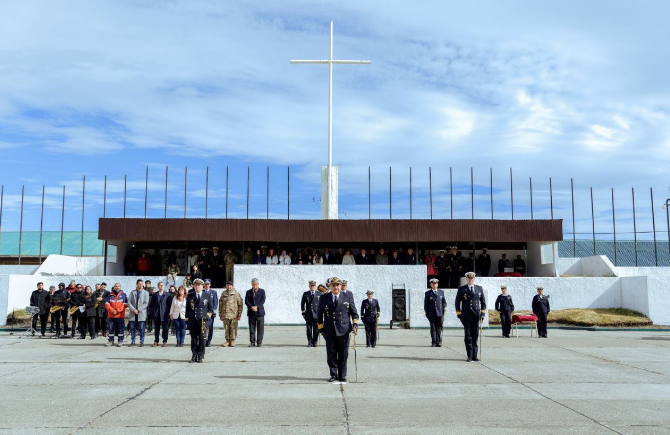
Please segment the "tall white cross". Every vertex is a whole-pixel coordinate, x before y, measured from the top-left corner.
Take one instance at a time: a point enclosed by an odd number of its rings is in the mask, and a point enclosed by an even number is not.
[[[332,167],[332,102],[333,88],[332,81],[334,64],[364,64],[369,65],[372,61],[364,60],[333,60],[333,23],[331,20],[330,25],[330,55],[328,60],[291,60],[290,64],[327,64],[329,68],[329,93],[328,126],[328,150],[327,183],[326,198],[323,197],[323,185],[322,188],[322,198],[321,202],[322,212],[322,218],[329,219],[337,219],[337,197],[333,198],[333,193],[332,178],[337,177],[337,173],[333,174]],[[323,174],[322,176],[322,184],[323,182]]]

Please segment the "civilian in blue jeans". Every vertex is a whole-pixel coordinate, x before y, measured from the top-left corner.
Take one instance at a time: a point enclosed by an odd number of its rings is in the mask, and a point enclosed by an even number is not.
[[[176,347],[183,347],[186,334],[186,324],[185,317],[187,293],[185,286],[181,285],[178,289],[175,296],[173,297],[169,316],[175,328],[175,332],[177,343]]]
[[[147,311],[149,303],[149,292],[144,289],[144,282],[139,278],[136,283],[136,289],[132,291],[128,300],[129,313],[131,336],[131,342],[130,346],[134,346],[136,341],[136,336],[138,329],[140,336],[140,347],[143,347],[145,336],[145,324],[147,316]]]

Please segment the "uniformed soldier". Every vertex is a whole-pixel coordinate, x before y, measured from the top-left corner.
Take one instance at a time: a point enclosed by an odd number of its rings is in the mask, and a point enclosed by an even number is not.
[[[240,294],[234,289],[232,281],[228,281],[226,287],[226,291],[223,292],[219,301],[219,314],[220,318],[224,324],[226,342],[221,346],[226,347],[235,347],[235,342],[237,334],[238,323],[241,317],[243,310],[243,301]]]
[[[442,282],[445,287],[448,286],[449,281],[450,267],[451,262],[449,258],[446,254],[445,250],[440,250],[438,256],[435,260],[435,268],[437,269],[439,282]]]
[[[210,268],[211,274],[210,278],[212,287],[217,288],[222,288],[226,280],[225,276],[224,257],[220,253],[218,247],[212,247],[212,253],[209,259]],[[218,301],[218,295],[217,298]]]
[[[517,258],[515,259],[513,263],[514,267],[514,271],[524,276],[526,272],[526,266],[525,262],[522,258],[521,254],[517,254]]]
[[[544,295],[544,291],[543,287],[537,287],[537,295],[535,295],[532,301],[532,309],[533,313],[537,316],[538,320],[537,322],[538,336],[543,338],[547,338],[547,319],[550,312],[549,296]]]
[[[198,269],[202,275],[202,279],[211,277],[209,274],[210,270],[209,265],[209,261],[208,248],[202,247],[198,256],[196,265],[198,266]]]
[[[315,314],[312,310],[312,303],[316,294],[316,281],[310,279],[309,284],[309,290],[303,293],[301,301],[301,308],[303,319],[305,320],[306,324],[307,347],[316,347],[319,332],[317,325],[317,320]]]
[[[351,332],[357,334],[359,317],[355,305],[351,303],[349,298],[341,294],[341,282],[337,277],[333,277],[330,281],[331,292],[320,297],[317,311],[318,327],[326,342],[327,352],[327,360],[330,371],[329,383],[335,381],[346,382],[349,341]]]
[[[380,308],[378,300],[373,298],[374,293],[371,289],[366,292],[367,298],[363,300],[361,307],[361,312],[360,316],[365,326],[366,340],[366,347],[370,347],[375,348],[377,341],[377,331],[378,319],[380,315]]]
[[[467,272],[466,275],[467,284],[458,288],[455,303],[456,313],[464,328],[464,339],[468,362],[473,361],[478,361],[478,351],[479,325],[484,319],[486,311],[486,301],[482,286],[474,285],[476,274],[473,272]]]
[[[317,313],[320,299],[323,295],[330,294],[329,288],[328,288],[330,284],[330,280],[328,279],[325,286],[323,285],[318,285],[317,290],[314,295],[311,306],[313,317],[317,322],[317,341],[314,346],[314,347],[318,346],[318,339],[319,335],[318,324],[318,318]]]
[[[477,266],[480,271],[480,276],[487,277],[489,276],[489,272],[492,264],[491,256],[487,253],[487,248],[484,248],[479,256],[477,260]]]
[[[228,250],[224,258],[225,265],[226,281],[234,281],[233,271],[234,273],[234,265],[238,262],[237,254],[233,253],[232,249],[228,249]]]
[[[347,288],[348,286],[347,280],[342,280],[341,283],[341,293],[346,296],[350,298],[351,303],[355,305],[354,296],[353,292]]]
[[[216,290],[211,288],[212,282],[210,279],[204,279],[204,285],[203,292],[210,294],[212,301],[214,314],[218,309],[218,303],[219,299]],[[215,316],[212,316],[209,321],[208,329],[208,333],[206,341],[206,347],[210,347],[213,336]]]
[[[430,280],[431,289],[425,292],[424,303],[424,312],[430,324],[431,338],[431,347],[442,347],[442,334],[445,310],[447,305],[443,290],[438,289],[439,280],[434,278]]]
[[[460,253],[456,246],[452,246],[451,250],[449,270],[450,271],[449,284],[449,288],[458,288],[460,285],[460,279],[463,270],[462,267]]]
[[[504,284],[501,288],[501,292],[502,294],[497,297],[495,304],[495,310],[499,313],[501,322],[502,330],[502,336],[506,338],[510,338],[511,326],[511,322],[512,314],[515,308],[511,296],[507,294],[507,288]]]
[[[504,273],[506,268],[509,268],[509,261],[506,257],[506,253],[503,253],[500,260],[498,262],[498,273]]]
[[[203,363],[205,356],[205,345],[206,331],[209,320],[214,315],[213,304],[210,293],[203,292],[203,286],[204,282],[197,278],[194,282],[194,292],[187,296],[185,317],[191,338],[191,345],[192,357],[190,362]]]

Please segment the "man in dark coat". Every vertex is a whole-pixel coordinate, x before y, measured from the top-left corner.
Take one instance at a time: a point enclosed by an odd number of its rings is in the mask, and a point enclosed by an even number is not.
[[[108,329],[107,325],[107,311],[105,306],[106,300],[110,293],[106,288],[107,284],[104,282],[100,284],[100,288],[96,290],[94,295],[97,303],[96,312],[96,320],[95,322],[96,334],[98,334],[98,331],[102,331],[103,337],[107,337],[107,333]]]
[[[355,261],[357,265],[367,265],[371,264],[371,257],[367,254],[367,250],[365,248],[361,248],[358,256],[356,256]]]
[[[265,315],[264,304],[266,297],[264,289],[260,288],[258,279],[253,278],[251,282],[252,288],[247,291],[245,297],[245,304],[247,308],[247,312],[249,324],[250,339],[250,343],[249,347],[261,347],[264,334],[264,317]]]
[[[377,341],[377,329],[378,319],[380,315],[380,308],[378,300],[373,298],[374,293],[371,289],[366,292],[367,298],[362,301],[360,316],[365,326],[366,340],[366,347],[370,347],[375,348]]]
[[[51,298],[51,305],[60,307],[56,312],[55,310],[56,319],[55,326],[57,335],[60,336],[61,332],[61,323],[63,327],[62,331],[64,334],[68,334],[68,319],[67,321],[69,303],[68,302],[69,294],[65,287],[65,283],[60,282],[58,286],[58,290],[55,291]]]
[[[313,301],[316,296],[316,281],[312,280],[309,283],[309,290],[303,293],[301,301],[301,310],[303,318],[306,323],[307,347],[316,347],[318,339],[318,331],[316,314],[312,309],[312,305]]]
[[[185,317],[191,338],[191,348],[192,354],[191,363],[195,362],[200,363],[204,362],[206,345],[205,347],[206,330],[209,320],[214,314],[213,305],[210,294],[202,291],[204,282],[197,278],[193,283],[195,291],[187,296]]]
[[[538,336],[543,338],[547,338],[547,323],[548,315],[550,312],[549,296],[545,296],[543,292],[544,291],[543,287],[537,287],[537,295],[535,295],[532,301],[532,311],[538,318],[537,322]]]
[[[169,292],[165,290],[165,286],[163,282],[158,282],[158,291],[154,293],[150,296],[151,300],[149,304],[150,308],[150,318],[152,318],[155,327],[154,334],[154,340],[153,347],[157,347],[159,343],[159,336],[161,336],[161,327],[162,329],[162,346],[166,348],[167,344],[169,331],[168,327],[173,296]]]
[[[440,250],[439,255],[435,260],[435,267],[438,273],[437,281],[442,283],[443,287],[448,287],[449,281],[450,268],[451,262],[449,257],[445,255],[445,250]]]
[[[484,319],[486,311],[486,300],[482,286],[474,284],[476,276],[474,272],[466,272],[467,284],[458,288],[455,304],[456,313],[464,328],[464,339],[468,362],[473,361],[479,361],[478,356],[478,351],[479,325]]]
[[[488,277],[492,262],[491,257],[488,253],[486,248],[484,248],[479,256],[477,260],[477,267],[479,270],[480,275],[484,277]]]
[[[319,301],[317,313],[318,327],[326,342],[327,354],[327,360],[330,371],[329,383],[338,380],[342,382],[347,382],[347,364],[350,333],[357,333],[359,317],[355,305],[351,303],[349,298],[341,297],[341,282],[336,276],[330,279],[331,293],[322,295]]]
[[[425,292],[424,303],[424,312],[430,324],[431,340],[431,347],[442,347],[442,334],[444,319],[444,315],[446,307],[446,300],[444,296],[444,292],[438,288],[439,283],[439,279],[431,279],[430,282],[431,289]]]
[[[503,273],[505,272],[504,268],[509,268],[509,260],[506,258],[506,254],[504,253],[503,252],[502,257],[498,262],[498,273]]]
[[[42,282],[38,282],[37,289],[32,292],[30,299],[30,306],[38,308],[38,313],[32,316],[32,329],[36,328],[37,321],[39,317],[41,332],[41,337],[45,336],[49,310],[49,301],[50,299],[48,291],[45,290]]]

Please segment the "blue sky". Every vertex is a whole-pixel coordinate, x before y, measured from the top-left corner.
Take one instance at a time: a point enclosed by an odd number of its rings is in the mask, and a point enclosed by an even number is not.
[[[616,188],[617,231],[632,231],[631,188],[635,186],[639,230],[651,230],[650,188],[654,187],[657,227],[665,230],[665,213],[660,206],[668,196],[670,151],[670,62],[668,54],[670,4],[662,1],[631,2],[605,1],[511,1],[443,2],[336,2],[129,2],[2,2],[0,8],[0,181],[4,186],[3,230],[18,229],[21,186],[26,188],[25,230],[38,230],[42,184],[46,186],[45,229],[59,230],[62,186],[66,185],[66,229],[81,228],[81,176],[87,174],[86,229],[94,229],[102,211],[103,176],[108,175],[108,215],[121,216],[124,175],[128,174],[128,216],[144,216],[145,167],[149,166],[148,216],[163,217],[165,166],[169,165],[169,217],[183,216],[184,167],[188,165],[188,215],[204,216],[205,167],[210,166],[209,217],[225,214],[225,167],[230,166],[229,216],[246,217],[246,169],[251,166],[251,217],[266,216],[266,166],[271,166],[270,216],[286,216],[286,165],[291,165],[291,217],[319,218],[319,169],[327,157],[327,67],[289,64],[289,59],[327,58],[329,20],[335,21],[335,58],[372,60],[372,66],[335,66],[334,161],[340,168],[341,218],[367,218],[367,167],[372,166],[373,217],[388,217],[388,167],[393,167],[393,217],[409,217],[409,167],[413,167],[413,218],[428,217],[428,166],[433,168],[433,217],[449,217],[448,170],[454,167],[454,217],[470,218],[470,166],[475,168],[476,217],[489,218],[489,168],[493,167],[496,217],[510,217],[509,168],[514,167],[515,217],[529,218],[529,178],[533,176],[535,217],[549,217],[548,178],[553,176],[555,217],[566,219],[565,231],[571,231],[569,179],[575,178],[578,232],[591,230],[589,188],[595,188],[597,231],[611,231],[610,187]]]

